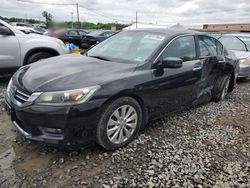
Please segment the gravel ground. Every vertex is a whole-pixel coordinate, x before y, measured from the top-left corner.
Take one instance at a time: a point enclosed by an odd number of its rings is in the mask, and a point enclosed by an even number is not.
[[[0,142],[7,146],[0,148],[0,187],[25,187],[102,187],[106,188],[113,187],[206,187],[250,187],[250,79],[239,83],[233,94],[228,97],[225,101],[218,103],[209,103],[198,108],[174,114],[153,122],[141,133],[139,137],[126,147],[113,152],[107,152],[97,146],[93,146],[88,148],[67,149],[50,147],[40,143],[35,143],[24,140],[22,136],[15,132],[14,126],[9,126],[5,112],[0,111],[0,131],[5,130],[9,135],[2,136]],[[2,93],[6,87],[6,83],[2,83],[0,87],[0,102],[2,102]],[[4,105],[0,105],[1,109]]]

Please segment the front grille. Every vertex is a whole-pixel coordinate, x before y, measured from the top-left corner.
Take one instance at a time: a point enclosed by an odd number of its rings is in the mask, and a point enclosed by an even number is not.
[[[29,93],[19,89],[17,86],[12,83],[10,83],[9,90],[10,97],[11,95],[15,100],[18,105],[22,105],[28,101],[31,95],[30,93],[29,95]]]
[[[27,102],[30,97],[30,95],[21,91],[18,89],[16,89],[14,96],[15,99],[22,104],[26,102]]]

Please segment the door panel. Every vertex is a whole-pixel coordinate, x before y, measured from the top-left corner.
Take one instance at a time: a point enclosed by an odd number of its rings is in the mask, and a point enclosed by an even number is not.
[[[201,79],[202,66],[202,62],[197,58],[197,49],[196,49],[194,36],[183,36],[176,39],[168,45],[168,47],[162,52],[161,59],[168,57],[175,57],[180,58],[184,61],[182,68],[169,68],[165,69],[157,68],[153,71],[152,77],[153,75],[152,87],[153,91],[152,98],[152,110],[151,112],[152,116],[158,116],[162,115],[171,111],[177,110],[185,106],[189,106],[192,102],[196,100],[197,96],[197,87],[200,83]]]
[[[77,46],[81,45],[80,44],[81,37],[78,32],[77,30],[68,30],[64,35],[62,38],[64,42],[71,43],[72,43]]]
[[[200,61],[195,59],[194,61],[184,62],[182,68],[176,69],[165,69],[163,74],[160,76],[156,76],[158,70],[154,70],[153,72],[152,91],[153,89],[152,100],[152,106],[153,106],[152,110],[153,116],[156,116],[176,110],[182,107],[190,105],[196,98],[197,94],[196,92],[196,88],[200,81],[201,77],[201,69],[194,70],[195,65]]]
[[[8,36],[0,35],[0,44],[1,42],[0,51],[0,68],[13,68],[21,66],[20,53],[20,48],[18,38],[17,40],[16,36]]]
[[[201,58],[202,64],[201,81],[199,89],[197,92],[198,94],[199,103],[207,101],[211,99],[212,95],[212,91],[215,81],[218,77],[223,72],[224,62],[224,56],[222,55],[223,51],[223,46],[215,39],[211,37],[207,36],[198,36],[198,42],[200,51],[199,53]]]

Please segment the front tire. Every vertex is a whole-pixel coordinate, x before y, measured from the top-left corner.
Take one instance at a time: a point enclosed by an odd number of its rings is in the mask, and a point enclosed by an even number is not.
[[[216,80],[213,91],[213,101],[217,102],[221,101],[225,99],[228,93],[231,79],[230,80],[231,76],[229,75],[224,75],[220,77]]]
[[[53,55],[49,53],[45,52],[38,52],[36,53],[35,53],[29,56],[29,58],[27,60],[26,64],[30,64],[40,60],[48,58],[53,57]]]
[[[113,101],[104,107],[105,108],[101,114],[97,127],[97,143],[107,150],[114,150],[119,148],[125,146],[133,140],[140,130],[140,126],[142,122],[142,111],[140,106],[138,102],[134,99],[130,97],[122,97]]]

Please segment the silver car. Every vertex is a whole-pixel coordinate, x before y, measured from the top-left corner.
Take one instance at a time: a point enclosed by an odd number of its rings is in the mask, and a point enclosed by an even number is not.
[[[239,59],[240,68],[238,77],[241,78],[245,78],[249,76],[250,76],[250,34],[246,34],[242,33],[244,34],[224,34],[222,35],[218,38],[221,43],[229,50],[233,51],[238,59]]]
[[[54,38],[46,36],[35,34],[26,34],[5,22],[0,19],[0,76],[5,75],[11,74],[16,71],[19,67],[35,62],[42,59],[48,58],[59,55],[67,54],[68,50],[65,45],[61,40]]]

